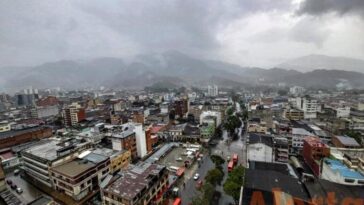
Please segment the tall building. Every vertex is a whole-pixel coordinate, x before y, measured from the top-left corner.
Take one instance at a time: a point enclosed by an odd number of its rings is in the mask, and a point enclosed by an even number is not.
[[[175,113],[175,116],[178,117],[182,118],[183,117],[188,113],[189,107],[189,102],[187,98],[181,98],[183,99],[175,100],[173,105]]]
[[[208,93],[207,91],[208,96],[212,96],[213,97],[218,96],[218,92],[219,94],[218,90],[218,86],[216,85],[214,85],[210,86],[209,84],[208,89]]]
[[[306,90],[302,87],[298,86],[294,86],[290,88],[290,94],[295,95],[293,96],[298,96],[303,94],[305,91]]]
[[[305,161],[316,176],[320,176],[322,167],[322,162],[323,158],[327,157],[330,155],[330,151],[329,147],[325,144],[321,142],[320,138],[316,137],[308,137],[304,139],[303,150],[303,156]]]
[[[296,99],[296,107],[304,112],[304,118],[307,119],[313,119],[317,117],[317,112],[321,111],[320,106],[318,100],[308,97],[302,97],[304,98],[299,97],[297,98]]]
[[[74,126],[78,124],[78,123],[86,118],[86,116],[85,109],[81,107],[78,103],[72,103],[72,104],[65,108],[63,110],[62,114],[64,119],[64,123],[66,127]]]

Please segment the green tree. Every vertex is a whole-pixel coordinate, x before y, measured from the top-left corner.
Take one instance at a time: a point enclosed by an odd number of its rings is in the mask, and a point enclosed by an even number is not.
[[[235,131],[235,129],[240,127],[242,124],[240,119],[236,116],[232,115],[233,116],[229,116],[226,121],[224,125],[224,127],[230,134],[231,136]]]
[[[225,161],[221,156],[215,155],[211,155],[210,157],[213,162],[214,162],[215,166],[216,167],[220,166],[225,163]]]
[[[192,205],[203,205],[210,204],[211,201],[213,197],[215,190],[215,189],[213,185],[209,183],[205,183],[201,188],[200,190],[201,194],[192,198]]]
[[[228,107],[230,108],[227,108],[226,112],[228,116],[234,115],[233,114],[234,112],[234,108],[232,107]]]
[[[221,184],[221,183],[223,179],[224,174],[223,173],[220,169],[216,168],[215,169],[209,170],[205,178],[206,183],[209,183],[215,186],[215,185],[220,184]]]
[[[225,193],[233,197],[235,201],[238,201],[239,200],[241,187],[244,183],[245,169],[243,166],[237,166],[230,172],[228,177],[223,187]]]

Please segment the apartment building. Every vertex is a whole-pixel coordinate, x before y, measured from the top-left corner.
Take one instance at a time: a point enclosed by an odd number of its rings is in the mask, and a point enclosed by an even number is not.
[[[117,151],[128,150],[130,151],[132,160],[133,160],[137,159],[138,155],[137,151],[136,138],[136,133],[130,130],[125,130],[123,131],[118,133],[114,133],[111,135],[112,145],[112,149]]]
[[[121,170],[126,168],[129,164],[131,160],[131,152],[128,150],[124,150],[118,151],[106,148],[98,148],[94,150],[93,149],[92,153],[104,156],[109,158],[110,160],[110,173],[115,173]]]
[[[57,138],[50,138],[41,141],[38,143],[22,151],[21,154],[26,175],[39,182],[49,187],[53,187],[50,171],[51,168],[66,162],[75,158],[83,151],[91,148],[91,144],[88,142],[81,142],[74,139],[70,139],[64,140]]]
[[[65,126],[69,127],[72,126],[76,126],[78,123],[86,118],[86,113],[84,108],[82,107],[77,103],[72,103],[72,104],[63,109],[62,113],[64,120],[64,122]]]
[[[85,151],[73,160],[57,166],[51,168],[50,170],[52,182],[56,191],[69,196],[73,198],[74,200],[79,201],[94,192],[99,192],[99,185],[105,177],[109,174],[110,170],[109,167],[110,163],[110,159],[105,156],[93,153],[90,151]]]
[[[130,205],[153,204],[159,205],[163,203],[164,199],[164,193],[168,190],[169,186],[168,179],[168,171],[166,167],[158,164],[143,163],[135,166],[131,166],[126,170],[121,172],[121,177],[113,182],[102,190],[102,198],[103,204],[108,205]]]

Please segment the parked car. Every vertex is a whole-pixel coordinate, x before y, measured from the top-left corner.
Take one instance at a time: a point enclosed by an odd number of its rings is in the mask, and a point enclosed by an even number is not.
[[[10,185],[13,183],[12,180],[8,179],[7,178],[6,182],[9,186]]]
[[[195,179],[193,180],[198,180],[200,176],[198,173],[196,173],[193,178]]]
[[[23,190],[20,188],[16,188],[16,192],[19,194],[23,193]]]
[[[203,184],[202,180],[199,180],[196,184],[196,188],[199,189],[201,188]]]
[[[16,189],[17,187],[17,185],[16,184],[12,184],[10,187],[12,188],[10,189]]]

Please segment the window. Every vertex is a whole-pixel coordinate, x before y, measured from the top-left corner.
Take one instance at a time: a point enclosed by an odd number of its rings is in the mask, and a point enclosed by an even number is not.
[[[348,179],[346,177],[344,181],[347,183],[354,183],[356,181],[352,179]]]

